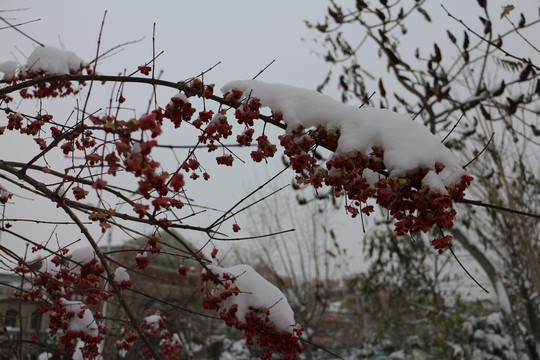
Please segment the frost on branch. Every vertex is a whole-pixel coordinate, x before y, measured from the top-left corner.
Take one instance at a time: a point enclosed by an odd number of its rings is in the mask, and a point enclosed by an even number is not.
[[[441,229],[450,229],[456,212],[452,208],[453,201],[463,198],[465,190],[472,180],[457,163],[449,149],[425,127],[412,121],[409,116],[398,114],[385,109],[361,108],[340,103],[329,97],[316,92],[280,84],[268,84],[253,80],[228,82],[221,90],[228,101],[238,106],[237,115],[238,123],[246,123],[246,115],[250,109],[255,112],[251,117],[258,115],[258,109],[252,105],[271,107],[275,122],[282,120],[287,124],[287,133],[279,138],[292,167],[298,174],[297,181],[302,184],[310,184],[316,188],[326,185],[334,187],[335,196],[346,195],[348,200],[347,210],[355,217],[361,212],[369,215],[374,207],[364,205],[371,198],[376,200],[377,204],[389,210],[391,215],[396,219],[395,230],[398,235],[413,234],[421,231],[426,232],[436,225]],[[335,153],[327,162],[325,168],[320,165],[311,153],[318,145],[323,145]],[[445,248],[452,246],[450,235],[433,240],[432,244],[440,253]],[[249,95],[249,99],[242,100],[242,95]]]
[[[257,345],[265,350],[262,359],[270,359],[274,352],[280,353],[285,359],[296,359],[302,350],[298,336],[302,335],[303,329],[295,325],[293,312],[283,293],[276,287],[265,279],[250,266],[241,264],[227,268],[223,268],[215,266],[208,267],[219,280],[221,284],[209,274],[205,272],[201,273],[202,280],[213,283],[203,301],[203,308],[216,310],[228,326],[236,328],[244,332],[244,336],[248,345]]]

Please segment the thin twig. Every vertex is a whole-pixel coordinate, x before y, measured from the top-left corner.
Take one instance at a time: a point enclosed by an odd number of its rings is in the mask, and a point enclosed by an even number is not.
[[[212,240],[219,241],[227,242],[230,241],[239,241],[248,240],[259,239],[274,236],[279,235],[290,232],[296,231],[296,229],[292,228],[290,229],[284,230],[267,234],[244,237],[232,238],[212,238]]]
[[[2,221],[11,222],[32,222],[38,224],[44,224],[65,225],[75,225],[72,221],[68,221],[64,222],[60,221],[49,221],[30,219],[26,219],[18,218],[10,219],[2,218]],[[82,222],[82,224],[92,224],[92,222]]]
[[[524,63],[528,63],[526,60],[520,57],[514,55],[505,50],[501,47],[496,46],[496,44],[495,44],[479,34],[473,30],[460,19],[457,18],[453,15],[446,9],[444,5],[441,4],[441,6],[447,14],[450,17],[462,25],[470,32],[476,36],[483,41],[494,46],[499,50],[505,54],[507,56]],[[540,70],[540,67],[531,63],[532,68],[533,66],[536,70]]]
[[[490,138],[487,143],[481,151],[472,159],[466,164],[462,167],[464,169],[473,162],[477,159],[478,159],[481,154],[485,151],[491,142],[493,138],[495,133],[493,132]]]
[[[155,49],[155,39],[156,23],[154,22],[153,26],[152,47],[152,79],[155,79],[155,62],[156,58]],[[156,109],[158,108],[157,99],[157,87],[155,84],[153,87],[153,93],[155,108]]]
[[[41,19],[36,19],[28,21],[21,23],[19,23],[17,24],[4,27],[0,27],[0,31],[1,30],[7,29],[11,27],[15,27],[32,23],[37,21],[41,21]]]
[[[471,275],[458,258],[452,248],[453,247],[448,247],[449,251],[450,251],[454,258],[460,266],[465,272],[481,289],[487,293],[489,293],[489,291],[483,286]]]
[[[102,21],[98,38],[96,53],[96,59],[99,58],[99,54],[101,45],[102,34],[105,23],[107,12],[107,10],[105,10],[102,20]],[[83,112],[83,117],[86,112],[86,110],[90,97],[94,82],[94,79],[92,78],[87,92],[84,105],[82,110]],[[97,72],[97,62],[95,62],[92,70],[92,75],[95,75]]]
[[[537,52],[540,53],[540,50],[534,45],[525,37],[519,32],[518,28],[516,28],[515,24],[509,19],[508,15],[505,15],[505,17],[512,26],[517,34],[530,46]]]
[[[426,104],[422,104],[422,106],[418,112],[416,113],[412,119],[413,122],[420,114],[421,114],[424,109]]]
[[[263,197],[239,210],[233,213],[224,219],[222,222],[224,222],[238,214],[259,203],[263,201],[281,191],[286,188],[290,187],[289,183],[288,185],[283,186],[280,188]]]
[[[251,79],[254,80],[260,75],[276,61],[274,58],[270,63],[257,73],[257,74]]]
[[[217,63],[213,65],[209,68],[206,70],[201,72],[199,75],[188,78],[185,81],[184,79],[184,83],[189,83],[194,80],[194,79],[198,77],[202,77],[207,73],[214,69],[216,67],[220,65],[221,63],[221,61],[218,61]]]
[[[450,131],[448,133],[441,141],[441,143],[445,143],[444,142],[450,135],[455,129],[461,120],[464,116],[464,113],[462,113],[462,114],[458,120],[454,125]]]
[[[13,25],[4,18],[1,16],[0,15],[0,19],[6,23],[7,24],[12,28],[23,35],[24,36],[35,42],[40,45],[40,46],[45,47],[45,45],[33,38],[16,27],[16,25]]]
[[[122,47],[136,43],[140,42],[145,39],[145,36],[140,39],[126,42],[123,43],[115,46],[104,52],[100,55],[88,63],[88,65],[90,65],[100,59],[103,59],[106,55],[119,48]]]
[[[373,96],[374,96],[376,92],[375,91],[366,99],[368,100],[363,101],[363,102],[359,107],[359,109],[363,107],[366,103],[370,101]]]
[[[221,216],[212,223],[208,228],[210,229],[222,222],[222,220],[238,206],[254,194],[262,189],[271,182],[284,172],[290,167],[288,166],[286,167],[285,167],[272,177],[247,195],[241,199]]]
[[[540,219],[540,215],[538,214],[531,213],[513,209],[501,206],[485,203],[479,200],[473,200],[465,198],[462,199],[458,200],[457,199],[456,203],[461,203],[482,207],[489,208],[497,210],[516,214],[529,217]]]
[[[149,64],[153,63],[155,59],[156,59],[164,53],[164,51],[161,51],[159,54],[154,57],[149,61],[145,63],[144,62],[144,66],[148,66]],[[139,72],[139,70],[137,69],[126,76],[130,77]],[[153,81],[157,80],[154,78],[149,78],[149,80]],[[154,85],[154,82],[150,83],[153,85]]]

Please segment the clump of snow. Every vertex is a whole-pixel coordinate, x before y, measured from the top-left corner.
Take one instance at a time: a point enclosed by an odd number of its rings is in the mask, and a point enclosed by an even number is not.
[[[58,188],[57,192],[60,197],[64,197],[65,196],[67,191],[68,191],[67,188],[63,185],[61,185],[59,189]]]
[[[223,351],[220,355],[219,360],[227,360],[248,359],[252,356],[247,346],[243,340],[238,340],[234,341],[225,337],[223,340]]]
[[[508,294],[504,285],[499,275],[496,277],[495,286],[495,290],[501,311],[502,312],[506,314],[512,314],[512,309],[511,304],[509,300]]]
[[[497,312],[493,313],[492,313],[487,316],[486,321],[487,325],[491,327],[492,329],[499,330],[504,328],[503,323],[503,318],[501,313]]]
[[[44,71],[51,74],[69,74],[71,70],[77,71],[87,63],[73,52],[60,49],[50,46],[39,46],[41,47],[36,47],[27,60],[26,67],[26,71]]]
[[[93,337],[97,337],[99,334],[99,332],[97,324],[92,313],[85,304],[79,301],[72,301],[64,299],[61,299],[61,303],[68,313],[73,311],[74,315],[69,321],[68,324],[68,330],[76,332],[80,331],[89,336]]]
[[[278,331],[283,331],[292,332],[295,323],[294,318],[294,313],[283,293],[275,286],[255,271],[250,265],[240,264],[226,268],[215,266],[209,266],[209,269],[218,276],[222,274],[227,273],[236,278],[235,284],[239,288],[240,292],[237,296],[232,296],[223,301],[222,307],[228,311],[233,305],[237,305],[238,309],[237,314],[238,319],[245,324],[245,316],[249,313],[251,309],[265,310],[270,309],[269,319],[274,323]]]
[[[184,93],[180,92],[178,93],[172,97],[170,103],[169,101],[169,105],[173,106],[173,102],[172,99],[178,99],[185,103],[189,103],[189,99],[188,98]]]
[[[435,136],[424,126],[413,121],[410,116],[396,113],[386,109],[379,109],[367,107],[359,108],[355,106],[342,104],[330,97],[317,92],[281,84],[270,84],[254,80],[240,80],[227,83],[220,89],[224,93],[236,89],[261,100],[261,104],[283,114],[283,120],[287,125],[287,131],[292,131],[300,125],[306,128],[322,126],[329,130],[340,130],[341,134],[336,152],[346,154],[359,151],[365,154],[371,153],[374,146],[384,148],[383,161],[391,177],[402,177],[409,171],[423,166],[434,170],[436,163],[445,164],[445,169],[438,174],[432,173],[423,185],[441,189],[458,181],[465,173],[456,162],[450,150],[444,146],[439,138]]]
[[[118,267],[115,271],[115,273],[114,278],[116,282],[120,284],[125,281],[127,282],[130,281],[130,277],[128,272],[127,271],[124,267]]]
[[[226,116],[221,113],[220,114],[219,112],[215,114],[212,119],[211,123],[215,124],[220,122],[221,119],[224,118],[226,119]]]
[[[8,197],[12,194],[6,190],[3,186],[0,185],[0,198],[10,198]]]
[[[135,141],[132,147],[132,152],[136,154],[139,153],[141,153],[142,149],[139,142]]]
[[[86,246],[88,247],[79,248],[72,251],[71,259],[71,263],[69,269],[75,273],[80,273],[80,266],[91,263],[94,259],[98,260],[94,250],[91,246]]]
[[[424,187],[428,187],[432,189],[439,189],[441,190],[443,194],[447,194],[447,192],[445,188],[445,185],[442,180],[436,172],[432,170],[430,170],[424,177],[422,180],[422,186]]]
[[[80,274],[81,266],[91,263],[95,258],[99,263],[99,260],[93,248],[89,246],[84,247],[72,250],[68,261],[65,262],[61,261],[58,265],[53,262],[54,255],[50,255],[45,257],[42,261],[40,269],[41,272],[53,274],[53,275],[59,272],[62,266],[66,266],[68,270],[76,274]]]
[[[79,339],[78,338],[74,353],[73,354],[71,357],[71,360],[86,360],[86,359],[83,355],[82,350],[86,344],[85,342]]]
[[[162,318],[163,317],[159,314],[153,314],[155,315],[150,315],[144,318],[143,321],[148,325],[155,328],[159,328],[159,324],[163,321]]]
[[[53,354],[48,352],[43,352],[39,354],[37,360],[48,360],[53,359]]]
[[[8,80],[12,79],[15,75],[17,71],[18,67],[18,63],[14,61],[6,61],[8,62],[0,63],[0,72],[4,73],[3,80]]]

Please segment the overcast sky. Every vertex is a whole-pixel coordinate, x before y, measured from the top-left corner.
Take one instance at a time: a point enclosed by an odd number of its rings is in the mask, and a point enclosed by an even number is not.
[[[325,15],[326,1],[318,0],[286,1],[162,1],[154,2],[128,1],[95,1],[91,3],[78,1],[19,1],[3,0],[3,9],[29,8],[25,11],[4,13],[3,15],[20,22],[41,18],[40,22],[23,26],[26,32],[44,44],[59,46],[60,42],[86,60],[95,56],[98,35],[104,13],[108,11],[102,37],[101,49],[105,50],[121,43],[146,37],[142,42],[130,46],[123,52],[104,62],[101,68],[102,72],[119,72],[124,68],[133,69],[152,56],[152,26],[156,22],[156,51],[166,51],[159,59],[158,66],[163,69],[165,78],[180,80],[194,75],[221,61],[222,65],[211,74],[212,80],[219,84],[231,79],[252,77],[274,58],[277,62],[269,69],[267,77],[273,80],[313,88],[318,82],[326,67],[312,52],[313,44],[301,41],[303,37],[309,38],[315,35],[304,27],[304,20],[321,18]],[[35,44],[14,31],[2,31],[2,47],[12,50],[19,60],[22,56],[13,48],[14,44],[27,55]],[[10,55],[4,52],[2,58]]]

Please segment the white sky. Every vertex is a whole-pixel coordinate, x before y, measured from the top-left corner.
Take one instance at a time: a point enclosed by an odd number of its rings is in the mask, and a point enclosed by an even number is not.
[[[272,60],[277,62],[268,70],[273,80],[311,88],[315,87],[326,67],[323,63],[310,54],[311,44],[302,42],[300,38],[314,36],[303,24],[303,20],[319,18],[325,13],[326,1],[318,0],[289,1],[281,0],[268,2],[256,1],[185,1],[150,3],[136,1],[93,1],[90,7],[87,2],[73,1],[58,1],[44,2],[3,0],[3,9],[30,8],[26,11],[3,13],[20,22],[39,18],[43,20],[23,26],[23,30],[44,44],[59,46],[60,42],[83,58],[90,59],[95,55],[98,35],[104,11],[108,10],[106,21],[103,31],[101,49],[105,50],[121,43],[146,37],[142,42],[129,47],[122,53],[104,62],[101,71],[105,73],[135,68],[152,57],[152,26],[156,22],[156,49],[166,51],[158,60],[158,67],[165,70],[164,78],[180,80],[195,75],[222,60],[222,65],[211,74],[212,80],[219,84],[232,79],[252,77]],[[17,50],[12,49],[14,44],[25,54],[30,53],[33,45],[30,41],[14,31],[3,31],[1,42],[20,57]]]

